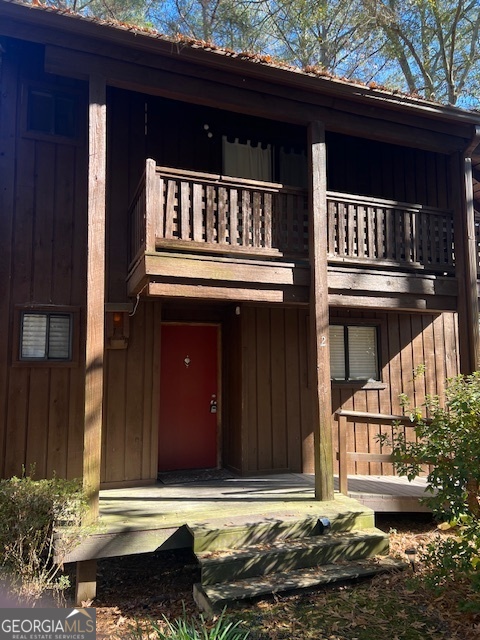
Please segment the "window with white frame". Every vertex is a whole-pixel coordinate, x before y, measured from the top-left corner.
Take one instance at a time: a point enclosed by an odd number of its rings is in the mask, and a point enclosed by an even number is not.
[[[72,333],[73,317],[71,313],[65,313],[31,310],[33,311],[21,311],[20,326],[19,361],[70,361],[72,357]]]
[[[379,381],[378,345],[378,327],[374,326],[347,324],[330,325],[330,355],[331,377],[333,381]]]

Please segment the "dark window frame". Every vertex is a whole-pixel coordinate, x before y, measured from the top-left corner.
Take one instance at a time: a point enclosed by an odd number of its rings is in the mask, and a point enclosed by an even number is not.
[[[73,145],[81,145],[84,138],[84,128],[82,115],[85,109],[85,100],[82,92],[80,89],[53,84],[35,82],[31,81],[24,84],[22,88],[22,135],[24,137],[51,142]],[[48,131],[44,129],[36,129],[32,127],[30,122],[32,105],[31,100],[31,96],[33,92],[48,94],[52,96],[54,105],[56,104],[55,100],[67,99],[72,101],[74,112],[74,123],[72,135],[66,135],[55,131],[55,123]],[[53,122],[55,122],[55,117],[53,113]]]
[[[12,360],[13,366],[28,367],[74,367],[78,366],[79,356],[79,334],[80,324],[79,317],[80,311],[79,307],[75,307],[62,305],[18,305],[15,309],[14,334],[14,350]],[[43,357],[26,357],[22,356],[23,321],[25,315],[35,315],[46,316],[48,326],[52,317],[64,316],[69,318],[69,354],[68,358],[59,358],[49,357],[48,353]],[[47,329],[46,339],[48,342],[48,328]]]
[[[382,380],[381,343],[381,322],[373,320],[365,320],[353,318],[343,320],[333,319],[330,322],[330,326],[341,326],[344,330],[344,350],[345,372],[345,378],[331,378],[332,384],[339,385],[360,386],[364,388],[381,388],[385,387]],[[348,327],[370,327],[375,329],[376,355],[376,379],[374,380],[367,378],[349,378],[350,372],[348,334]]]

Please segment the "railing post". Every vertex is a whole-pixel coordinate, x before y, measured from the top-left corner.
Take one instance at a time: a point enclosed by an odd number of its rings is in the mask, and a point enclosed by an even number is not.
[[[347,445],[347,417],[338,412],[337,416],[338,422],[338,450],[339,472],[339,492],[345,495],[348,495],[348,468]]]
[[[146,160],[145,183],[146,205],[145,218],[145,253],[151,253],[155,252],[156,229],[156,217],[157,213],[156,209],[161,203],[160,182],[156,174],[156,165],[155,160],[149,158]],[[158,212],[161,216],[162,211]]]

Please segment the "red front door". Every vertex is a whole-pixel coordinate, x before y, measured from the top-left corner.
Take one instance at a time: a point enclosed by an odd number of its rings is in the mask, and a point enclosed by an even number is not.
[[[218,330],[217,326],[191,325],[172,325],[166,324],[162,326],[161,345],[161,366],[160,411],[158,451],[158,471],[186,469],[208,468],[217,467],[217,415],[215,411],[217,398]]]

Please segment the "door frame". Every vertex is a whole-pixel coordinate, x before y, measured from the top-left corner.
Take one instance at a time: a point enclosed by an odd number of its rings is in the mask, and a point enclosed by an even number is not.
[[[162,325],[189,326],[212,326],[217,328],[217,401],[216,424],[217,433],[216,444],[217,448],[216,457],[216,468],[221,469],[223,460],[222,449],[223,440],[222,425],[222,365],[222,325],[218,322],[175,321],[161,321],[159,330],[160,334],[159,341],[160,345],[159,356],[159,382],[158,387],[159,407],[161,402],[162,391],[160,382],[161,378]],[[160,428],[160,410],[157,416],[156,426],[157,436]],[[158,454],[157,452],[156,459],[158,466]]]

